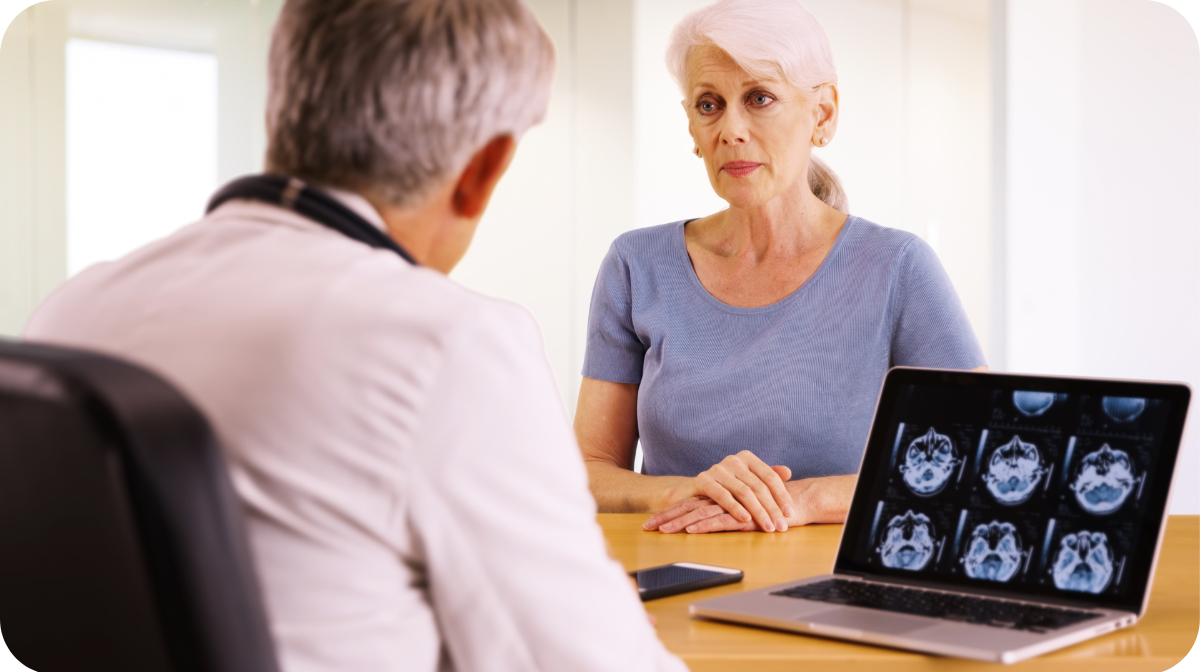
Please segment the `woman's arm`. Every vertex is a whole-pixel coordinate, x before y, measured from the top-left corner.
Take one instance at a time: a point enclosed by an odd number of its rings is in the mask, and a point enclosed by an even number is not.
[[[795,515],[791,497],[784,482],[790,474],[786,467],[770,467],[748,451],[727,457],[718,464],[694,478],[675,476],[646,476],[631,471],[638,434],[636,413],[638,385],[608,382],[584,377],[581,385],[575,420],[575,431],[589,475],[590,486],[600,512],[649,512],[662,509],[679,500],[701,495],[727,510],[731,518],[765,530],[786,529],[786,519]]]
[[[575,433],[588,471],[590,486],[600,512],[607,513],[645,512],[663,508],[675,501],[671,494],[673,488],[687,488],[687,477],[648,477],[631,471],[638,437],[636,414],[638,384],[613,383],[584,377],[581,384],[574,424]]]

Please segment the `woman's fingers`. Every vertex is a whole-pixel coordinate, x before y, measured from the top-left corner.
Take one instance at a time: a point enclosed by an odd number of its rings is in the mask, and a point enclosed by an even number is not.
[[[787,530],[787,520],[795,514],[790,494],[784,484],[792,474],[787,466],[769,466],[751,452],[743,451],[727,458],[698,476],[695,481],[698,494],[678,501],[655,513],[643,523],[643,529],[677,532],[724,513],[728,513],[728,521],[719,525],[720,529],[753,529],[757,527],[768,532]],[[730,527],[730,521],[735,521],[738,525]]]
[[[688,513],[666,523],[659,527],[659,531],[665,533],[673,533],[682,531],[692,525],[706,519],[723,515],[728,515],[726,511],[719,505],[710,502],[708,505],[702,506]]]
[[[751,519],[764,531],[786,530],[786,516],[780,503],[781,499],[790,508],[790,497],[778,473],[751,452],[743,451],[735,455],[729,456],[699,477],[697,482],[704,481],[704,475],[710,475],[713,481],[727,492],[705,488],[704,492],[728,510],[740,522],[749,522],[746,517],[726,503],[735,499],[749,514]]]
[[[723,465],[719,464],[698,476],[696,480],[697,487],[703,495],[713,500],[738,520],[742,522],[752,522],[756,520],[751,510],[741,504],[738,498],[725,483],[736,483],[732,488],[745,490],[747,494],[753,495],[748,489],[728,473]],[[756,499],[751,496],[746,499],[753,500],[757,506]],[[757,508],[761,511],[761,505]]]
[[[751,531],[756,529],[753,522],[742,522],[737,520],[727,513],[705,519],[692,524],[685,528],[686,533],[697,534],[730,531]]]
[[[771,469],[775,471],[784,482],[790,481],[792,473],[789,467],[782,465],[772,465]]]
[[[714,502],[706,496],[699,495],[680,500],[655,513],[643,523],[643,530],[655,530],[667,522],[673,520],[698,508]]]
[[[767,465],[758,458],[748,451],[742,451],[743,459],[751,471],[758,476],[769,490],[774,501],[784,518],[791,518],[794,514],[791,496],[784,483],[789,479],[783,477],[779,470],[785,470],[790,478],[790,469],[785,466],[777,467]],[[786,530],[786,522],[781,527]]]

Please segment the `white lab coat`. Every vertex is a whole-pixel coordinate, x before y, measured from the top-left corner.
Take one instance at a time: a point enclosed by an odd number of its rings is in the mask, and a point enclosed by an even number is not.
[[[661,646],[620,566],[607,557],[582,461],[542,351],[539,330],[530,315],[518,306],[471,292],[435,271],[410,266],[394,253],[370,248],[288,211],[264,204],[234,200],[201,220],[118,261],[90,267],[59,289],[39,308],[24,332],[27,339],[98,350],[148,366],[178,386],[207,416],[220,438],[242,504],[272,629],[284,672],[370,672],[454,670],[543,670],[552,672],[679,670],[686,668]],[[383,223],[365,199],[339,192],[339,199],[379,226]]]

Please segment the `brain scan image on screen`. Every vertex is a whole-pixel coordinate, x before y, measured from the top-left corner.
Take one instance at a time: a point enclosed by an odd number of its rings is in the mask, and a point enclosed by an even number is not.
[[[1017,573],[1023,559],[1022,544],[1015,528],[1012,524],[993,521],[991,523],[978,525],[972,533],[962,560],[967,575],[972,578],[1003,582],[1007,582]]]
[[[887,567],[915,571],[925,568],[933,556],[935,549],[935,533],[930,519],[923,514],[915,514],[910,509],[902,516],[896,516],[891,519],[884,534],[883,542],[878,549],[883,564]]]
[[[1118,423],[1131,422],[1139,417],[1145,409],[1147,401],[1143,398],[1121,397],[1103,397],[1102,402],[1102,407],[1106,415]]]
[[[1070,487],[1081,507],[1087,512],[1098,515],[1111,513],[1119,509],[1132,492],[1136,483],[1133,464],[1128,454],[1121,450],[1113,450],[1108,444],[1104,444],[1100,450],[1090,453],[1083,458],[1078,475]]]
[[[1019,436],[1014,436],[1010,442],[999,447],[993,452],[984,477],[987,489],[999,503],[1010,505],[1022,503],[1030,497],[1047,471],[1041,462],[1038,450],[1034,444],[1022,441]]]
[[[1113,574],[1113,556],[1108,544],[1107,536],[1100,532],[1079,531],[1075,534],[1066,535],[1061,541],[1052,569],[1054,583],[1058,589],[1098,594],[1106,588]]]
[[[1054,393],[1026,391],[1013,391],[1013,404],[1021,414],[1027,417],[1038,417],[1045,413],[1053,404],[1056,396]]]
[[[900,467],[904,482],[916,494],[923,496],[935,495],[942,490],[950,480],[962,460],[958,458],[950,438],[937,432],[931,427],[927,433],[913,440],[909,445],[905,455],[905,461]]]

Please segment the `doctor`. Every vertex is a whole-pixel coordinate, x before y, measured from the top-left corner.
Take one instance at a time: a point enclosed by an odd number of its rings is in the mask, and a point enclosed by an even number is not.
[[[524,309],[468,291],[445,276],[465,254],[481,216],[523,133],[545,114],[554,65],[552,44],[520,0],[287,0],[270,47],[267,168],[278,178],[255,178],[224,191],[207,217],[116,262],[92,266],[62,287],[41,306],[26,328],[25,338],[105,352],[140,363],[172,380],[204,411],[220,436],[242,505],[283,669],[294,672],[432,670],[684,670],[660,644],[619,565],[607,557],[581,458],[544,358],[537,325]]]

